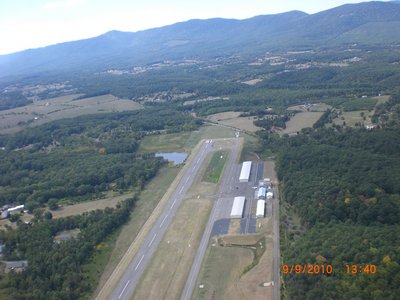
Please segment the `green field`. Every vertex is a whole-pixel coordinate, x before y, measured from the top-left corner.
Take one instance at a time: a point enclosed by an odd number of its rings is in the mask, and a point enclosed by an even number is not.
[[[81,99],[76,99],[82,94],[75,94],[73,95],[63,96],[54,98],[36,101],[31,104],[21,107],[5,110],[0,112],[0,133],[13,133],[28,127],[33,127],[56,120],[67,118],[72,118],[83,115],[117,112],[128,111],[142,109],[142,105],[131,100],[118,98],[112,95],[105,95]]]
[[[204,181],[212,183],[218,183],[228,155],[228,151],[218,151],[213,154],[213,155],[210,162],[204,175],[203,180]]]
[[[190,132],[185,132],[166,134],[146,136],[140,143],[139,152],[144,153],[144,152],[175,151],[182,151],[187,152],[194,148],[201,139],[208,139],[227,138],[234,137],[234,131],[228,128],[217,126],[210,126],[206,125],[208,126],[203,126],[198,130]]]
[[[244,270],[253,260],[253,252],[245,248],[233,247],[222,247],[212,242],[212,244],[208,247],[192,298],[193,299],[231,299],[227,297],[232,286],[237,283]],[[203,289],[198,287],[203,284]]]
[[[345,102],[342,104],[344,111],[348,112],[353,111],[369,110],[373,110],[375,107],[378,101],[377,99],[367,98],[362,98],[360,99],[356,99]]]

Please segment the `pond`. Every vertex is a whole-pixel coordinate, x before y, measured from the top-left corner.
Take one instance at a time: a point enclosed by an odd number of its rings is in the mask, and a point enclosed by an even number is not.
[[[187,153],[171,152],[165,153],[156,153],[155,156],[158,157],[162,157],[167,160],[170,161],[174,162],[174,165],[177,165],[183,163],[187,157],[188,156]]]

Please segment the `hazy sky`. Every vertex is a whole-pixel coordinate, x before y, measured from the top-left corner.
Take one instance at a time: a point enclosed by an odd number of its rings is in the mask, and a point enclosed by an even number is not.
[[[295,10],[301,10],[308,13],[314,13],[347,3],[357,3],[363,1],[341,0],[62,0],[61,0],[0,0],[0,54],[9,53],[29,48],[35,48],[52,44],[96,36],[111,30],[134,31],[165,25],[196,18],[202,19],[216,17],[243,19],[262,14],[271,14]]]

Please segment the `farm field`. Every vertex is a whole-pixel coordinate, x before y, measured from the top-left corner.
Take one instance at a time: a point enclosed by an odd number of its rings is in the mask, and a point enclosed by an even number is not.
[[[289,120],[286,124],[286,128],[283,130],[278,133],[282,135],[285,134],[295,134],[303,129],[303,128],[312,127],[318,120],[323,114],[324,113],[321,111],[316,112],[302,112],[298,113]]]
[[[166,299],[179,299],[181,291],[183,288],[202,235],[204,227],[212,206],[211,201],[202,199],[188,200],[183,202],[159,246],[150,264],[135,291],[133,299],[160,299],[160,294]]]
[[[51,212],[54,218],[62,218],[74,215],[83,214],[81,213],[92,211],[98,209],[104,209],[108,207],[116,207],[117,203],[135,195],[133,193],[129,193],[123,195],[114,197],[110,197],[103,199],[84,202],[72,205],[63,206],[58,209]]]
[[[40,125],[52,121],[65,118],[71,118],[83,115],[134,110],[143,108],[142,105],[127,99],[120,99],[111,95],[105,95],[94,97],[76,100],[82,94],[74,94],[60,97],[37,101],[29,105],[8,110],[0,111],[0,133],[14,133],[26,127],[31,127]]]
[[[251,132],[254,132],[261,129],[261,128],[256,126],[253,124],[254,118],[255,117],[240,117],[241,112],[237,112],[229,111],[231,112],[227,112],[219,113],[208,116],[209,121],[217,122],[223,125],[231,126],[243,130]]]
[[[372,124],[371,119],[372,114],[373,116],[373,112],[369,112],[368,110],[359,110],[361,111],[356,111],[344,112],[339,116],[333,120],[334,124],[342,126],[344,124],[347,126],[351,127],[355,127],[357,123],[360,123],[365,125]],[[362,115],[362,113],[365,117],[365,121]]]

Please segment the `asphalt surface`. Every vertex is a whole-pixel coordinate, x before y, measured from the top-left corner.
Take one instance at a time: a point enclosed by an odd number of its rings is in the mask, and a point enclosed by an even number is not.
[[[228,221],[223,221],[230,218],[230,212],[233,201],[232,195],[238,195],[237,185],[241,166],[236,163],[238,160],[240,152],[240,139],[234,139],[234,144],[231,149],[228,159],[226,163],[222,178],[219,186],[219,190],[216,196],[217,199],[213,207],[203,235],[188,277],[184,288],[181,295],[181,300],[187,300],[191,299],[204,256],[212,233],[218,233],[214,224],[221,225],[224,231],[225,227],[223,225]]]
[[[199,150],[187,169],[181,180],[172,194],[159,218],[151,229],[117,285],[110,295],[109,299],[114,300],[130,300],[141,277],[151,261],[152,257],[157,249],[168,227],[172,221],[186,193],[192,184],[196,175],[203,163],[206,156],[214,150],[211,142],[205,140]]]

